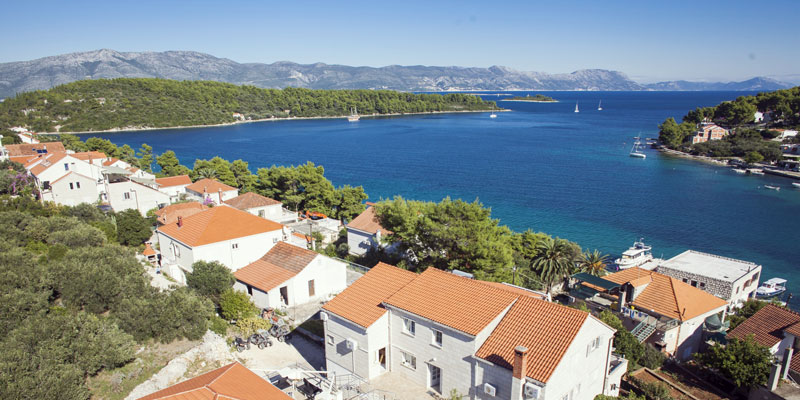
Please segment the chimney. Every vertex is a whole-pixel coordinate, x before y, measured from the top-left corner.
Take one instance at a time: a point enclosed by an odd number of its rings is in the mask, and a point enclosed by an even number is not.
[[[218,190],[219,204],[222,204],[223,203],[222,192],[221,188],[219,189]]]
[[[514,400],[521,400],[523,397],[523,385],[525,384],[525,380],[527,367],[527,359],[528,349],[523,346],[518,346],[514,348],[514,354],[512,378],[511,399]]]
[[[182,217],[180,216],[178,216],[177,221],[177,225],[179,228],[182,227]]]

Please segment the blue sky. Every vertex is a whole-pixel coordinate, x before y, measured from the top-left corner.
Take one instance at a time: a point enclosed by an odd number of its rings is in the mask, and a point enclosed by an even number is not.
[[[380,66],[396,64],[409,65],[507,66],[519,70],[555,73],[590,68],[620,70],[639,82],[680,79],[695,80],[741,80],[756,76],[768,76],[791,82],[800,82],[800,33],[795,22],[800,13],[800,1],[534,1],[280,1],[61,1],[7,1],[3,6],[4,21],[0,27],[0,62],[28,60],[50,55],[107,48],[122,51],[196,50],[240,62],[270,62],[286,60],[302,63],[324,62],[334,64]]]

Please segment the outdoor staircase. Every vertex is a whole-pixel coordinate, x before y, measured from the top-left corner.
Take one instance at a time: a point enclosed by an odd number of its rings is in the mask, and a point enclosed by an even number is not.
[[[631,332],[637,339],[640,343],[646,340],[655,332],[656,328],[655,324],[650,323],[647,321],[641,321]]]

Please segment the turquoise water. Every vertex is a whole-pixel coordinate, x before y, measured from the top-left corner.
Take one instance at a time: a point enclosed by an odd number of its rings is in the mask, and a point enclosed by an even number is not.
[[[196,158],[210,158],[217,155],[230,160],[241,159],[250,162],[251,169],[276,164],[296,164],[312,161],[323,166],[334,185],[362,185],[372,201],[399,195],[412,199],[439,200],[446,196],[480,201],[493,210],[493,216],[513,229],[543,231],[613,255],[621,253],[639,236],[654,246],[655,256],[671,257],[689,248],[763,264],[763,279],[778,276],[788,278],[791,292],[800,291],[800,194],[786,178],[740,176],[725,168],[669,157],[648,148],[646,160],[628,157],[634,136],[657,137],[657,125],[669,116],[679,118],[694,107],[714,105],[744,94],[740,92],[542,92],[562,101],[554,104],[540,103],[499,102],[499,106],[513,110],[490,119],[488,113],[366,118],[355,124],[342,119],[266,122],[224,127],[101,134],[95,135],[137,148],[147,142],[158,153],[173,149],[184,164],[190,166]],[[764,184],[781,185],[781,192],[762,189]],[[601,98],[604,111],[595,110]],[[582,112],[573,112],[577,100]],[[483,96],[494,101],[504,97]]]

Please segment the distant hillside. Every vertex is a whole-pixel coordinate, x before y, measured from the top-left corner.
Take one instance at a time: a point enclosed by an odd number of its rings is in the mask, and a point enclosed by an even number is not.
[[[764,77],[758,77],[739,82],[707,82],[671,81],[661,82],[644,85],[649,89],[661,91],[769,91],[792,88],[791,84]]]
[[[487,110],[496,108],[496,104],[469,94],[416,94],[382,90],[314,90],[301,88],[267,89],[208,81],[181,81],[147,78],[119,78],[111,80],[85,80],[62,85],[48,90],[22,93],[0,103],[0,128],[23,126],[38,132],[70,132],[146,128],[175,127],[229,123],[244,119],[284,118],[291,117],[333,117],[349,115],[354,107],[361,114],[393,114],[435,112]]]
[[[53,56],[30,61],[0,63],[0,97],[9,97],[19,92],[45,89],[78,80],[129,77],[149,77],[180,80],[208,80],[251,85],[266,88],[300,87],[316,89],[385,89],[407,91],[500,90],[640,90],[644,88],[620,72],[601,70],[582,70],[567,74],[553,74],[517,71],[506,67],[474,68],[422,66],[355,67],[320,63],[305,65],[288,62],[278,62],[270,64],[250,63],[244,64],[198,52],[184,51],[126,53],[102,50]]]
[[[146,52],[120,52],[105,49],[94,51],[59,55],[28,61],[0,63],[0,98],[10,97],[19,92],[48,89],[58,85],[85,79],[132,78],[159,78],[179,80],[206,80],[251,85],[264,88],[298,87],[316,89],[385,89],[402,91],[529,90],[589,90],[612,91],[665,90],[773,90],[790,86],[767,78],[755,78],[748,81],[727,83],[708,83],[677,81],[643,85],[633,81],[621,72],[598,69],[579,70],[571,73],[555,74],[519,71],[501,66],[487,68],[424,66],[357,67],[319,63],[304,65],[291,62],[259,63],[241,63],[203,53],[188,51]]]

